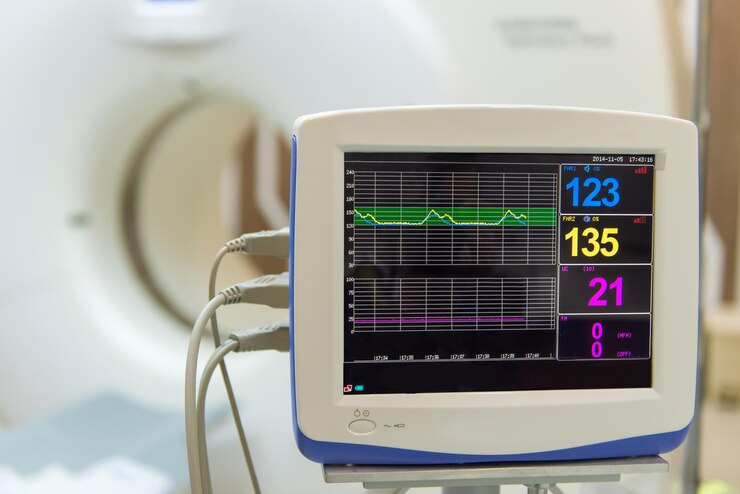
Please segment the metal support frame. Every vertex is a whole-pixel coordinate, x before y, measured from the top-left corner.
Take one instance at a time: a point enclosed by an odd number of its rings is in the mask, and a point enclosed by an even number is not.
[[[366,489],[408,489],[416,487],[442,487],[444,494],[472,494],[497,493],[500,485],[527,485],[528,494],[560,493],[557,483],[617,482],[623,474],[663,473],[668,471],[668,463],[659,456],[638,457],[577,461],[444,465],[323,465],[324,480],[328,483],[362,483]]]
[[[692,119],[697,126],[699,133],[700,205],[700,236],[703,232],[707,217],[706,198],[706,187],[708,144],[710,125],[709,86],[709,56],[711,0],[698,0],[698,10],[697,14],[698,24],[696,46],[696,62],[694,77]],[[700,484],[700,452],[702,409],[704,402],[706,371],[706,358],[707,338],[702,326],[699,335],[698,369],[695,413],[692,425],[686,443],[681,474],[681,494],[695,494]],[[703,308],[700,303],[700,325],[703,325]],[[700,270],[700,284],[703,278]]]

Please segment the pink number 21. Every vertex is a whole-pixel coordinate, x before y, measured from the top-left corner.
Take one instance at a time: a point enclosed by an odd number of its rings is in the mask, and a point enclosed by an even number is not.
[[[622,306],[622,297],[623,277],[618,277],[610,284],[605,278],[597,277],[590,280],[589,285],[591,287],[598,287],[596,292],[590,299],[587,306],[607,306],[607,300],[602,298],[607,289],[615,291],[615,306]]]

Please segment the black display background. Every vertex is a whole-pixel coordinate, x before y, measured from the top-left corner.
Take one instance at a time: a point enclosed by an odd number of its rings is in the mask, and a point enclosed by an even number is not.
[[[352,333],[350,288],[354,278],[459,277],[483,278],[487,277],[558,276],[558,265],[439,266],[354,266],[347,252],[352,249],[351,230],[347,228],[345,238],[345,282],[344,384],[354,384],[352,394],[412,393],[568,389],[632,388],[651,386],[651,360],[555,360],[550,357],[555,351],[556,331],[460,331],[376,333]],[[621,201],[631,201],[633,197],[644,197],[644,174],[633,180],[634,166],[612,164],[647,155],[589,155],[458,153],[345,153],[346,169],[376,171],[443,171],[516,172],[549,171],[560,174],[560,163],[592,163],[606,156],[615,159],[607,166],[612,170],[608,176],[627,176],[625,184],[638,179],[640,194],[630,194],[628,185],[619,184]],[[575,298],[580,301],[586,292],[568,281],[580,279],[576,272],[560,288],[560,306],[573,293],[581,293]],[[652,213],[652,190],[648,199],[637,199],[638,209],[649,203],[648,210],[631,210],[629,204],[620,204],[618,211],[611,208],[610,213],[647,214]],[[644,286],[640,288],[629,283],[629,290],[646,290],[650,300],[650,266],[646,266],[647,276],[636,276]],[[644,238],[624,245],[635,244],[634,252],[644,252]],[[427,361],[420,357],[431,351],[440,355],[440,360]],[[464,360],[444,360],[444,354],[465,354]],[[353,191],[346,189],[345,209],[352,210],[355,204],[348,200]],[[577,214],[596,214],[595,210],[570,209]],[[399,361],[400,355],[414,355],[414,361]],[[652,186],[652,165],[648,165],[650,186]],[[650,245],[652,241],[652,229],[647,227]],[[373,360],[377,355],[386,356],[387,360]],[[500,358],[502,354],[514,354],[514,358]],[[386,206],[402,205],[400,199]],[[363,391],[356,392],[355,385],[363,385]],[[610,275],[616,274],[606,270],[598,272]],[[475,357],[490,354],[489,359]],[[625,290],[625,304],[629,300]],[[559,192],[564,188],[560,181]]]
[[[560,291],[560,313],[570,313],[651,312],[651,265],[572,265],[562,266],[559,279]],[[588,304],[600,288],[602,284],[596,284],[592,287],[588,285],[594,278],[600,278],[606,281],[606,291],[598,298],[607,304],[600,307]],[[622,306],[616,306],[616,289],[608,288],[618,277],[622,277]]]
[[[560,263],[568,264],[608,263],[612,264],[627,263],[650,263],[652,255],[652,216],[639,215],[635,216],[587,215],[575,215],[560,217]],[[618,251],[610,257],[602,255],[600,251],[594,256],[588,257],[583,253],[583,249],[593,250],[593,245],[589,244],[589,240],[593,235],[583,236],[584,231],[589,228],[596,228],[601,232],[605,228],[618,228],[618,234],[613,236],[618,242]],[[578,230],[577,256],[572,256],[572,238],[566,240],[566,236],[576,226]],[[612,247],[608,243],[602,246],[608,250]]]
[[[588,165],[589,172],[585,171],[587,165],[564,166],[561,177],[561,214],[651,214],[653,210],[653,175],[654,167],[650,165],[609,165]],[[600,183],[609,178],[617,180],[619,184],[617,190],[620,197],[619,203],[611,207],[603,206],[583,206],[590,193],[595,191],[596,186],[586,187],[584,181],[596,178]],[[572,189],[566,190],[567,185],[576,177],[580,178],[580,186],[578,206],[573,205]],[[593,201],[598,202],[605,199],[609,199],[606,186],[600,187],[598,192],[594,196]],[[635,173],[644,171],[646,173]]]
[[[558,355],[559,359],[594,359],[592,353],[592,345],[594,341],[599,341],[602,345],[602,352],[601,359],[612,359],[621,358],[620,353],[629,352],[628,358],[650,358],[651,340],[650,314],[623,314],[615,315],[595,314],[593,315],[573,315],[561,316],[559,322]],[[602,334],[598,340],[593,337],[593,326],[597,321],[602,327]]]

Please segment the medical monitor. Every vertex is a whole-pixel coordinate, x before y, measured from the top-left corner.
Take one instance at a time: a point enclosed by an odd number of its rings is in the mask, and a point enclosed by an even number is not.
[[[691,123],[670,118],[620,112],[550,108],[478,107],[383,108],[306,116],[296,123],[293,180],[292,323],[295,413],[298,444],[307,457],[325,463],[439,463],[477,461],[563,459],[654,454],[674,448],[683,438],[692,417],[696,371],[698,238],[696,130]]]

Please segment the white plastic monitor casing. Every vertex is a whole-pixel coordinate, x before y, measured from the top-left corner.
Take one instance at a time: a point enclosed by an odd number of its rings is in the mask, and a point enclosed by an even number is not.
[[[654,115],[611,111],[537,107],[457,106],[374,109],[325,113],[301,117],[295,124],[292,220],[292,316],[296,434],[303,453],[315,461],[356,463],[383,462],[361,453],[371,446],[393,449],[371,449],[376,452],[422,452],[409,462],[435,462],[434,457],[423,457],[423,453],[443,453],[439,460],[515,458],[559,457],[557,451],[569,451],[564,457],[610,456],[608,445],[623,444],[617,455],[659,453],[679,445],[693,417],[696,375],[698,324],[698,157],[696,126],[687,121]],[[618,389],[343,395],[344,179],[344,151],[384,152],[590,153],[655,154],[652,388]],[[378,426],[371,434],[356,434],[347,429],[359,409],[378,424],[404,424],[403,428]],[[401,455],[387,455],[388,462],[406,462]],[[606,444],[601,455],[586,447]]]

